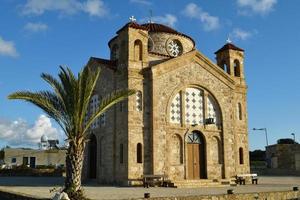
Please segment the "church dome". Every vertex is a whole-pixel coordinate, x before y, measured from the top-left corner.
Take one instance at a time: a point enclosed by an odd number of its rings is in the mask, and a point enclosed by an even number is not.
[[[42,142],[47,142],[48,141],[48,137],[45,135],[44,134],[41,138],[41,142],[44,143]]]
[[[173,29],[172,28],[162,24],[154,23],[145,23],[147,24],[142,24],[141,26],[146,28],[146,31],[147,29],[149,33],[152,32],[160,32],[173,34],[185,37],[189,39],[195,44],[194,40],[189,36],[185,34],[179,32]]]
[[[159,56],[168,57],[176,57],[191,51],[194,50],[195,46],[195,42],[194,41],[191,37],[187,35],[177,31],[172,28],[162,24],[154,23],[147,23],[140,26],[144,27],[148,32],[149,37],[148,40],[148,49],[149,53]]]

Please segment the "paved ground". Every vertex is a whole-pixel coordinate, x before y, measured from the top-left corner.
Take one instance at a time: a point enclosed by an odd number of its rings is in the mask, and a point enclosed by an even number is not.
[[[182,188],[153,188],[131,187],[114,187],[100,186],[93,184],[85,185],[84,188],[86,194],[90,199],[100,200],[140,198],[143,197],[145,192],[149,192],[152,197],[179,196],[193,196],[198,195],[221,194],[225,194],[228,188],[233,188],[236,193],[250,193],[272,191],[282,191],[291,190],[293,186],[300,186],[300,177],[260,177],[258,185],[249,185],[233,187],[225,186],[227,187],[201,188],[192,189]],[[35,196],[48,198],[54,196],[48,191],[54,187],[58,187],[63,184],[63,178],[51,178],[29,177],[0,177],[0,189],[15,192],[23,193]]]

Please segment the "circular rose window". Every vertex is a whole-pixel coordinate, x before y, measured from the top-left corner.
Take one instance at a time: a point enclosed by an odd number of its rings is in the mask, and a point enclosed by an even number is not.
[[[167,43],[167,51],[170,56],[176,57],[182,54],[182,47],[181,43],[177,40],[169,40]]]

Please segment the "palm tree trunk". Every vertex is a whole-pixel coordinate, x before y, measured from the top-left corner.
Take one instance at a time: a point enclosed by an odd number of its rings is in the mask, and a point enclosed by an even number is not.
[[[84,196],[83,195],[81,188],[81,176],[83,163],[84,145],[85,144],[77,145],[76,145],[72,142],[70,142],[66,157],[66,172],[65,187],[65,191],[68,193],[69,197],[74,197],[70,199],[77,199],[76,197]]]

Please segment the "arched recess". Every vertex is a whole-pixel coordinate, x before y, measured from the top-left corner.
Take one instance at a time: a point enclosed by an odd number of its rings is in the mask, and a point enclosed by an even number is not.
[[[186,163],[187,167],[187,178],[190,179],[207,179],[207,171],[206,150],[206,143],[205,139],[203,135],[200,131],[195,130],[191,132],[186,134],[185,138],[187,155],[187,159]]]
[[[240,72],[241,74],[240,68],[240,64],[239,60],[235,59],[237,60],[234,60],[234,74],[236,77],[240,77]]]
[[[181,137],[177,134],[173,134],[170,140],[169,148],[170,156],[170,164],[173,165],[179,165],[183,163],[183,146]]]
[[[142,61],[143,51],[143,45],[141,41],[142,40],[135,40],[134,45],[134,60],[137,61]]]
[[[212,159],[214,164],[222,164],[222,148],[221,143],[219,138],[214,136],[212,139],[212,149],[211,147],[212,153]]]
[[[97,140],[95,135],[93,134],[91,134],[89,140],[89,158],[89,178],[94,179],[96,178],[97,174]]]

